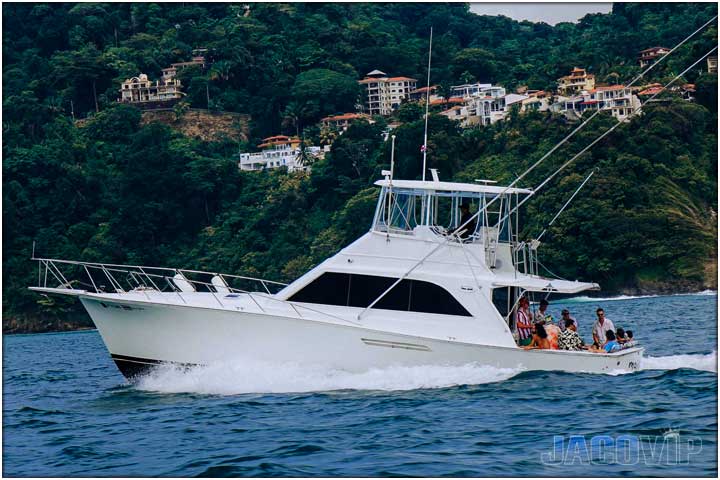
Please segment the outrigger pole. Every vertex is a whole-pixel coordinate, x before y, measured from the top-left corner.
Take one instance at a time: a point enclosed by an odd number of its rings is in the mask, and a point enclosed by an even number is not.
[[[462,225],[458,228],[465,226],[475,219],[499,198],[526,176],[584,127],[602,111],[598,109],[586,120],[560,141],[532,165],[514,180],[501,192],[496,197],[491,200]],[[719,16],[715,15],[709,20],[676,45],[668,52],[647,68],[632,80],[625,88],[629,88],[642,78],[652,69],[662,62],[671,54],[702,30],[716,20]],[[717,49],[716,47],[698,60],[698,61],[668,84],[669,85],[693,67],[708,55]],[[526,200],[535,194],[534,193],[525,198]],[[597,142],[593,142],[589,147],[593,146]],[[651,97],[652,100],[659,92]],[[615,125],[610,131],[615,129]],[[597,141],[601,140],[598,137]]]
[[[426,180],[427,151],[429,106],[430,88],[430,73],[431,65],[432,45],[433,29],[431,25],[430,32],[430,38],[428,62],[427,84],[426,101],[425,121],[424,130],[424,142],[422,148],[423,158],[422,181]]]
[[[496,222],[499,224],[515,212],[549,182],[569,165],[617,128],[625,122],[619,119],[615,124],[599,136],[562,165],[535,188],[532,193],[528,195],[511,210]],[[635,116],[641,111],[642,107],[646,105],[662,92],[665,91],[674,83],[708,56],[718,50],[718,46],[715,46],[675,77],[649,98],[641,105],[633,110],[627,118],[629,119]]]
[[[591,172],[579,186],[567,201],[552,219],[541,233],[534,241],[539,243],[541,239],[547,231],[572,201],[593,175],[597,172],[597,168]]]

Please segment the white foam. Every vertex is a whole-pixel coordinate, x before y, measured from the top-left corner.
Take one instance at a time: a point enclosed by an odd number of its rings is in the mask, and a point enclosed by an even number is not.
[[[642,357],[641,366],[643,370],[672,370],[684,368],[692,369],[711,372],[717,372],[717,351],[707,354],[685,354],[657,357]]]
[[[602,302],[612,301],[616,301],[651,298],[681,296],[717,296],[717,291],[711,290],[703,290],[705,291],[690,293],[683,293],[668,295],[622,295],[610,297],[597,297],[581,296],[568,298],[557,302],[568,303]]]
[[[242,362],[236,361],[186,369],[165,365],[159,367],[137,381],[136,389],[166,393],[193,393],[227,395],[250,393],[287,393],[344,390],[381,390],[385,391],[442,388],[460,385],[473,385],[503,381],[519,373],[519,369],[504,369],[472,364],[457,366],[425,366],[376,368],[360,373],[355,373],[318,366],[301,366],[297,364],[272,364],[246,361]]]

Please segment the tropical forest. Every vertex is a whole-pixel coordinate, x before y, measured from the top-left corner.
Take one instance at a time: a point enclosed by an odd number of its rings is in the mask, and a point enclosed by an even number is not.
[[[29,291],[39,280],[35,257],[206,270],[290,282],[369,230],[379,191],[374,184],[390,166],[391,135],[395,135],[394,176],[405,179],[421,179],[426,105],[404,100],[391,114],[351,123],[345,132],[328,132],[320,122],[328,116],[358,111],[367,95],[360,81],[372,70],[418,79],[418,87],[426,86],[431,26],[433,35],[430,82],[442,94],[455,85],[479,82],[502,86],[509,92],[556,91],[558,79],[579,67],[594,75],[598,85],[626,85],[642,73],[638,52],[655,46],[674,47],[718,14],[716,3],[615,3],[610,14],[589,14],[577,21],[552,25],[475,14],[468,3],[120,3],[3,3],[3,247],[3,332],[61,331],[93,325],[78,303]],[[603,295],[690,292],[717,288],[717,50],[717,19],[691,37],[641,78],[642,85],[693,85],[692,99],[667,89],[621,125],[608,111],[599,113],[520,181],[519,186],[535,188],[572,156],[582,153],[521,207],[520,239],[531,240],[547,228],[538,254],[547,275],[600,283]],[[506,186],[591,116],[591,110],[574,120],[555,111],[511,111],[502,121],[466,128],[442,113],[448,105],[432,105],[427,121],[427,163],[443,180],[467,182],[488,178]],[[142,73],[155,80],[169,64],[188,61],[201,48],[208,65],[178,71],[185,97],[159,120],[134,104],[118,101],[123,82]],[[297,172],[284,168],[243,171],[238,166],[239,152],[256,152],[263,139],[277,135],[298,136],[309,145],[323,145],[325,154]],[[191,129],[181,127],[192,112],[203,112],[208,120]],[[592,171],[594,175],[552,225],[547,225]],[[228,117],[227,127],[210,135],[214,120]],[[615,129],[587,150],[583,150],[611,127]],[[715,71],[711,73],[706,56],[715,55]]]

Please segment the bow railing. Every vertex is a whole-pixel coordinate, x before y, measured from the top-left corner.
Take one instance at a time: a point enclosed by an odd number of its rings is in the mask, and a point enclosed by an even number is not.
[[[197,270],[128,265],[41,258],[31,258],[38,263],[38,287],[49,289],[77,289],[100,294],[105,293],[119,294],[132,292],[142,294],[150,301],[158,301],[151,296],[155,293],[173,294],[184,304],[192,303],[192,297],[187,294],[198,293],[209,293],[222,308],[233,307],[227,301],[246,295],[262,313],[266,313],[267,303],[278,302],[291,308],[300,317],[304,317],[300,310],[312,312],[350,323],[356,324],[347,319],[317,309],[278,298],[274,295],[288,284],[252,277]]]

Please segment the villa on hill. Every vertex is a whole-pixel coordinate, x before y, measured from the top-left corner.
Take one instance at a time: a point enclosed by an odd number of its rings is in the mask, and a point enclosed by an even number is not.
[[[369,123],[374,123],[370,115],[359,113],[345,113],[340,115],[332,115],[321,119],[321,124],[323,128],[334,129],[342,132],[346,131],[353,122],[361,120],[366,121]]]
[[[417,79],[402,76],[396,77],[388,77],[386,73],[378,70],[374,70],[366,74],[365,78],[357,82],[366,88],[367,96],[365,103],[365,107],[369,115],[390,115],[405,99],[409,99],[410,92],[417,90]]]
[[[645,68],[653,63],[659,58],[670,52],[670,48],[660,47],[653,47],[640,51],[639,54],[638,60],[640,68]]]
[[[558,79],[558,92],[562,95],[572,95],[580,93],[582,91],[589,91],[595,88],[595,76],[592,74],[588,74],[585,69],[574,67],[569,76],[565,76]]]
[[[286,167],[290,172],[297,171],[310,171],[310,165],[305,163],[305,159],[302,158],[304,153],[309,156],[316,158],[320,157],[323,153],[320,147],[314,146],[305,147],[304,152],[301,148],[302,141],[297,137],[290,137],[281,135],[264,138],[263,141],[258,147],[262,151],[253,153],[240,153],[239,158],[239,168],[243,171],[256,171],[266,169],[272,169]]]

